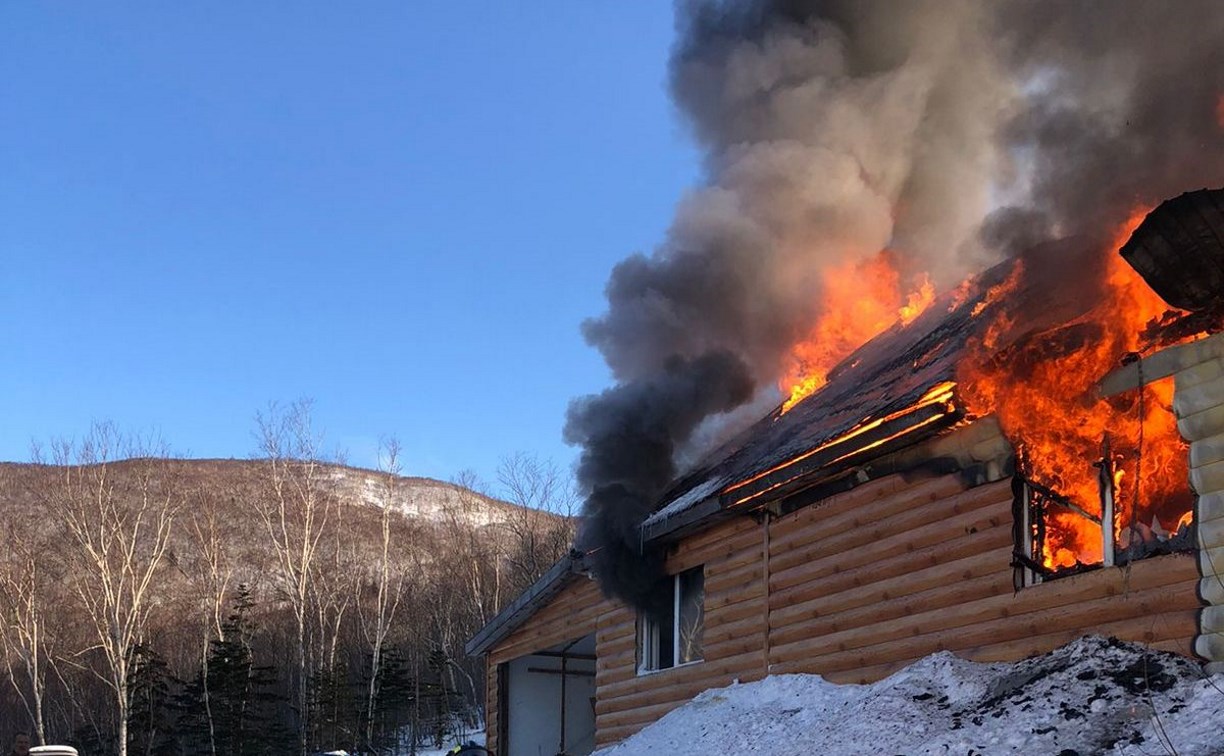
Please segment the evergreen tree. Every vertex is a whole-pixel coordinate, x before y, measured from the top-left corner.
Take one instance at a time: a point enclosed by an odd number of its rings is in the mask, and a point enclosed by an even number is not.
[[[205,675],[201,673],[186,687],[181,698],[183,714],[179,724],[185,744],[182,752],[191,756],[211,756],[210,740],[215,746],[216,756],[271,756],[295,752],[292,736],[276,716],[276,708],[283,698],[275,693],[276,677],[273,667],[255,664],[250,646],[251,627],[247,614],[254,605],[247,586],[240,585],[233,612],[222,625],[222,637],[211,641],[207,663],[207,693],[205,689]]]
[[[174,724],[176,707],[172,687],[178,683],[169,672],[165,660],[152,647],[140,642],[130,652],[128,679],[129,702],[127,735],[129,756],[171,756],[177,752],[177,747]]]

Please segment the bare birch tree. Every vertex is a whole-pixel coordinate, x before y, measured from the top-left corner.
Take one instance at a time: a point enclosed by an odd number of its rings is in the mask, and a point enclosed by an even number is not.
[[[378,702],[383,652],[403,594],[405,574],[402,570],[393,570],[392,547],[393,517],[400,517],[397,509],[401,480],[400,445],[397,439],[392,438],[381,443],[379,453],[379,470],[382,474],[377,504],[380,510],[380,525],[377,561],[373,568],[375,593],[373,607],[364,612],[359,604],[362,631],[371,651],[370,673],[366,696],[366,716],[365,737],[367,746],[373,741],[375,718]]]
[[[213,639],[224,639],[225,604],[234,584],[237,566],[234,559],[233,546],[239,526],[231,512],[228,517],[225,492],[214,487],[203,486],[190,493],[191,508],[185,523],[192,552],[179,560],[179,565],[195,588],[201,617],[200,649],[201,691],[209,737],[209,753],[216,754],[216,735],[209,680],[209,653]]]
[[[257,415],[257,433],[267,468],[267,495],[257,497],[257,509],[279,567],[274,577],[290,606],[295,623],[296,701],[298,716],[297,724],[300,754],[307,753],[309,726],[309,690],[308,626],[311,608],[311,582],[322,541],[334,512],[334,497],[330,495],[325,467],[321,459],[321,441],[311,426],[311,403],[301,400],[284,409],[272,404],[267,412]]]
[[[33,725],[38,745],[46,745],[44,705],[50,656],[47,652],[49,624],[45,615],[52,604],[47,589],[47,577],[35,556],[35,551],[17,537],[8,542],[0,569],[0,647],[3,651],[7,674]]]
[[[181,503],[180,492],[159,458],[166,450],[122,437],[111,424],[97,424],[78,446],[64,441],[56,446],[56,463],[61,466],[61,483],[53,498],[55,513],[73,547],[68,551],[77,564],[74,586],[104,663],[98,675],[112,692],[117,718],[117,754],[126,756],[130,701],[129,678],[133,649],[144,638],[154,604],[153,589],[169,547],[173,524]]]

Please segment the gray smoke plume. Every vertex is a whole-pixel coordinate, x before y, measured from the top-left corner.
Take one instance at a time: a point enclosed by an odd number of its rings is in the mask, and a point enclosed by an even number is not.
[[[1061,0],[1001,3],[976,0],[840,0],[820,2],[686,0],[677,5],[678,33],[670,70],[672,95],[704,154],[704,183],[680,200],[669,234],[651,254],[634,254],[615,267],[607,286],[608,312],[582,326],[587,340],[601,350],[619,386],[571,405],[565,437],[584,446],[578,477],[587,491],[585,543],[637,553],[637,524],[659,501],[677,459],[710,422],[752,398],[768,400],[788,350],[822,312],[821,281],[825,270],[890,250],[908,284],[923,271],[942,289],[1019,249],[1061,237],[1084,237],[1083,252],[1093,252],[1135,208],[1193,188],[1224,183],[1224,129],[1219,121],[1224,78],[1224,5],[1217,0],[1065,2]],[[624,577],[603,557],[597,569],[606,592],[638,602],[653,572]],[[650,429],[651,443],[640,443],[636,434],[608,429]]]

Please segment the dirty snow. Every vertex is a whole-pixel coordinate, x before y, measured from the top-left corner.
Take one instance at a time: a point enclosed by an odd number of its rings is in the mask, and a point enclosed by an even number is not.
[[[1108,639],[1087,636],[1051,653],[1014,664],[974,664],[946,652],[932,655],[877,683],[865,686],[832,684],[815,675],[781,675],[706,692],[619,745],[597,752],[599,756],[634,756],[640,754],[769,754],[773,756],[808,754],[930,754],[976,756],[1015,752],[1064,756],[1170,754],[1185,756],[1219,756],[1224,753],[1224,674],[1206,678],[1199,665],[1190,659]]]

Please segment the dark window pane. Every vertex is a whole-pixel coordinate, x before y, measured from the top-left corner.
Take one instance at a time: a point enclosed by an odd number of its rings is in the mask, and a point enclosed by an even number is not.
[[[704,621],[704,572],[702,566],[679,574],[679,588],[680,594],[678,623],[679,643],[679,664],[698,660],[703,658],[702,640]]]

